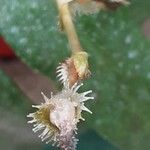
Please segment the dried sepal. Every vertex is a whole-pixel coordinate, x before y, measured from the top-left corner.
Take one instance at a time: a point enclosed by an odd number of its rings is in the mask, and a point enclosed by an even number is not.
[[[78,93],[79,88],[84,84],[79,84],[75,83],[71,88],[69,85],[70,84],[66,82],[66,83],[63,90],[57,94],[56,95],[52,95],[50,99],[48,98],[42,93],[45,102],[40,105],[34,105],[32,106],[38,109],[35,113],[31,113],[27,116],[32,118],[33,119],[27,122],[29,123],[33,123],[34,125],[33,131],[35,132],[39,132],[42,130],[41,134],[38,136],[43,140],[41,141],[46,141],[46,143],[52,142],[54,146],[55,145],[58,146],[65,150],[74,150],[76,149],[76,145],[78,140],[75,138],[75,134],[77,129],[77,123],[81,120],[79,119],[84,120],[84,119],[81,115],[82,111],[86,111],[90,113],[92,113],[89,109],[85,107],[84,102],[90,99],[95,99],[92,97],[87,95],[93,91],[87,91],[82,93]]]

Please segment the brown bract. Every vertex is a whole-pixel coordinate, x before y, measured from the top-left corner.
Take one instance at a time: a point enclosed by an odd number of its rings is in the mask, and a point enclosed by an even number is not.
[[[71,86],[75,84],[80,78],[78,73],[76,69],[72,58],[68,58],[70,59],[66,60],[66,64],[68,67],[68,77],[70,85]]]

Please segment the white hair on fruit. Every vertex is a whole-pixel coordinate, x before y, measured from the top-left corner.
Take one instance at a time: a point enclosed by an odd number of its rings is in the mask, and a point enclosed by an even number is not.
[[[69,69],[66,63],[60,63],[60,64],[57,68],[56,72],[57,74],[57,78],[59,78],[59,80],[61,83],[65,83],[67,80],[69,76],[69,70],[68,72]]]

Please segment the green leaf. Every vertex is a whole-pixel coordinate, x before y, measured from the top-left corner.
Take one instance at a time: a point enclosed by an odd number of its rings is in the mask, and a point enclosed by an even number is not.
[[[130,6],[128,7],[121,8],[115,12],[100,12],[99,14],[91,16],[77,16],[76,21],[77,32],[84,48],[90,55],[90,66],[92,74],[91,79],[85,82],[85,86],[84,88],[93,90],[97,100],[88,103],[93,112],[93,115],[85,114],[86,118],[86,122],[81,125],[86,128],[88,127],[92,128],[109,140],[123,149],[132,150],[134,149],[139,150],[147,150],[149,146],[150,132],[149,128],[150,124],[149,120],[150,116],[149,110],[150,102],[150,50],[149,40],[142,34],[142,24],[145,19],[149,17],[149,11],[150,1],[133,0]],[[61,62],[70,55],[67,40],[65,35],[59,32],[57,25],[57,17],[58,13],[56,8],[55,1],[47,0],[27,0],[23,1],[17,0],[6,0],[4,1],[0,0],[0,31],[1,33],[11,45],[19,56],[32,67],[49,76],[50,75],[55,81],[55,70],[59,62]],[[7,93],[13,94],[11,90],[7,91],[7,86],[0,85],[3,89],[3,93],[0,95],[0,99]],[[3,78],[5,78],[3,75],[0,80],[0,83],[4,83]]]

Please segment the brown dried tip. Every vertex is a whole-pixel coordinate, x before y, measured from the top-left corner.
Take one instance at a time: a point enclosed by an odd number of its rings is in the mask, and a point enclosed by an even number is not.
[[[127,5],[130,3],[126,0],[92,0],[94,1],[102,3],[106,9],[115,10],[119,7],[123,5]]]

